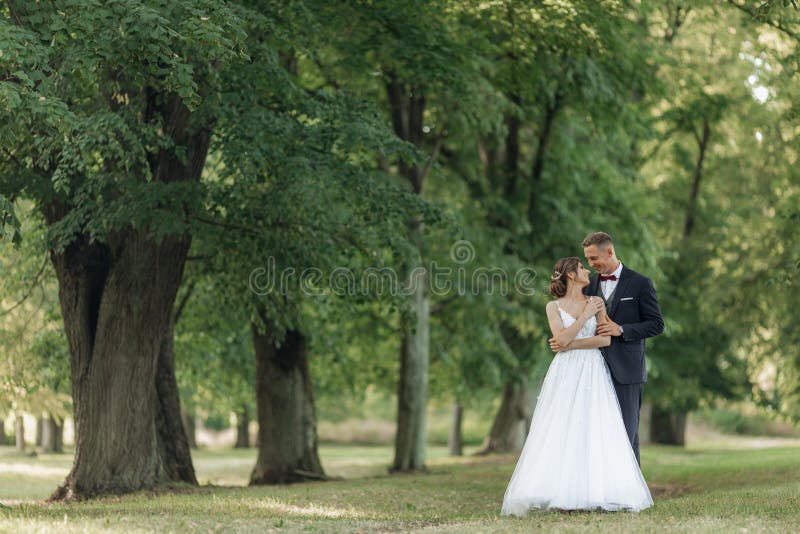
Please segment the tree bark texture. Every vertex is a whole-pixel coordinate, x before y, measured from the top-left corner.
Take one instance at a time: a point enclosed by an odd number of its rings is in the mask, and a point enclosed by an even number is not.
[[[53,453],[63,453],[63,421],[51,415],[49,415],[43,419],[42,441],[41,446],[44,452]]]
[[[250,485],[278,484],[326,478],[318,453],[316,421],[312,383],[309,370],[305,336],[297,330],[288,330],[278,347],[270,334],[259,330],[259,326],[253,323],[252,330],[256,359],[256,382],[257,414],[259,426],[258,457],[250,479]]]
[[[504,388],[502,401],[492,425],[489,436],[485,439],[479,454],[516,452],[521,449],[528,431],[531,415],[531,396],[527,379],[520,380],[516,379],[507,382]]]
[[[418,258],[405,268],[408,282],[410,306],[415,315],[411,320],[402,320],[402,334],[400,354],[400,374],[398,382],[398,415],[395,442],[395,456],[391,468],[392,472],[420,470],[425,468],[426,430],[426,414],[430,335],[430,305],[428,295],[428,278],[424,263],[424,226],[422,220],[409,220],[409,238],[419,253]],[[423,88],[404,82],[395,72],[390,72],[386,86],[393,128],[398,137],[422,149],[424,139],[423,124],[426,100]],[[408,164],[402,160],[398,163],[400,174],[407,180],[415,194],[422,196],[424,182],[431,165]],[[432,164],[441,145],[441,137],[431,157]]]
[[[171,314],[159,351],[156,378],[156,391],[158,401],[156,419],[158,436],[159,451],[168,482],[181,482],[198,485],[191,456],[191,447],[183,421],[179,394],[174,365],[174,337],[175,315]]]
[[[650,441],[653,443],[673,445],[685,445],[685,435],[687,416],[686,412],[675,412],[668,410],[664,410],[653,407],[651,414],[650,427]]]
[[[148,236],[149,229],[122,228],[108,235],[103,242],[92,240],[85,234],[77,234],[66,248],[50,251],[59,286],[59,298],[70,351],[72,392],[75,426],[75,455],[72,470],[51,499],[77,499],[142,490],[178,480],[196,484],[180,419],[171,348],[172,314],[191,238],[185,234],[167,235],[157,242]],[[190,112],[177,97],[165,100],[154,112],[164,116],[164,132],[187,151],[182,158],[172,148],[164,148],[148,158],[154,182],[198,182],[204,165],[210,139],[210,126],[190,127]],[[72,207],[59,202],[44,207],[48,223],[53,224],[70,214]]]
[[[420,470],[425,468],[426,439],[426,416],[430,339],[429,341],[430,307],[427,292],[428,276],[423,267],[412,271],[407,278],[411,288],[411,306],[414,314],[410,321],[403,320],[403,336],[401,344],[400,374],[398,388],[398,417],[395,441],[395,455],[391,470],[394,472]]]
[[[250,421],[249,412],[249,408],[245,405],[236,413],[237,421],[237,437],[235,445],[235,448],[249,448],[250,444],[249,425]]]
[[[449,454],[452,456],[463,456],[463,436],[462,432],[463,412],[463,406],[459,403],[455,403],[453,407],[453,415],[448,442]]]
[[[161,439],[156,422],[161,410],[156,383],[163,340],[168,331],[174,299],[180,280],[189,240],[185,238],[168,238],[158,245],[140,235],[132,233],[126,236],[115,253],[109,247],[84,241],[71,244],[63,253],[52,253],[53,263],[59,280],[61,307],[70,348],[73,399],[76,433],[74,466],[53,498],[78,498],[146,489],[170,480],[164,460]]]

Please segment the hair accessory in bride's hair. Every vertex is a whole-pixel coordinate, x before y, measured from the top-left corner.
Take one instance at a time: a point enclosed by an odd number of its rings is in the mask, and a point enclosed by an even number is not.
[[[556,280],[560,279],[562,273],[555,271],[553,276],[551,278],[552,280]]]

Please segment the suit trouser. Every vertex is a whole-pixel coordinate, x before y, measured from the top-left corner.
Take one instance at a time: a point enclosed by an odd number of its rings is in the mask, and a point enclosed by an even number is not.
[[[643,383],[633,384],[619,384],[615,380],[613,381],[620,407],[625,428],[638,463],[641,465],[640,459],[639,440],[638,432],[643,389]]]

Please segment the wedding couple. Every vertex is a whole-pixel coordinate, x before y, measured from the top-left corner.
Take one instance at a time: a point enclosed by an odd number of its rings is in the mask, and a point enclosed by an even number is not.
[[[645,339],[661,334],[664,325],[652,282],[644,276],[622,265],[617,258],[611,236],[601,231],[588,235],[582,244],[587,263],[598,273],[591,275],[577,257],[559,259],[555,266],[549,289],[554,301],[548,303],[546,310],[552,336],[550,346],[556,353],[543,383],[525,444],[504,497],[501,514],[523,515],[532,509],[587,510],[591,509],[639,511],[652,505],[653,501],[640,469],[638,428],[643,385],[646,380]]]

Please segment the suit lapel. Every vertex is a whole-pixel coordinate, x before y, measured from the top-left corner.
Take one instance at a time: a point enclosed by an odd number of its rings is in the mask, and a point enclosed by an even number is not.
[[[631,277],[628,269],[623,264],[623,268],[620,274],[620,278],[611,299],[611,301],[608,305],[607,312],[609,316],[613,319],[613,315],[619,302],[621,297],[624,293],[627,286],[630,281]]]
[[[599,286],[599,275],[595,273],[590,276],[589,295],[592,296],[600,296],[602,299],[602,293]]]

